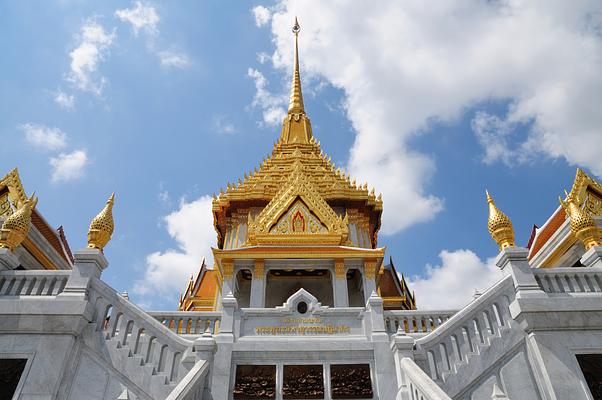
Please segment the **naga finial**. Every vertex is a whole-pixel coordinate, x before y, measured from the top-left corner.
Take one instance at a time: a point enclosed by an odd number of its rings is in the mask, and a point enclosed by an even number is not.
[[[571,231],[583,244],[586,250],[588,250],[592,247],[601,245],[600,236],[595,220],[584,210],[576,204],[575,200],[565,191],[566,201],[559,197],[559,200],[567,215],[570,219],[570,227]]]
[[[28,234],[30,228],[32,212],[36,205],[38,200],[34,193],[30,198],[26,199],[18,210],[6,218],[0,230],[0,248],[7,248],[12,251],[24,241]]]
[[[510,247],[515,247],[515,236],[512,223],[508,216],[498,209],[488,191],[486,189],[486,195],[489,206],[488,229],[492,237],[499,246],[500,250]]]
[[[103,209],[92,219],[88,233],[88,248],[96,248],[103,252],[103,249],[109,241],[114,230],[114,222],[112,212],[114,201],[114,193],[112,193]]]

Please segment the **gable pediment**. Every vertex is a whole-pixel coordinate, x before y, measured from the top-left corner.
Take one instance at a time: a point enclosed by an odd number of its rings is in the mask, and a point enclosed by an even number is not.
[[[337,215],[314,187],[303,171],[301,163],[295,163],[290,177],[281,189],[255,219],[249,218],[248,244],[284,243],[295,244],[321,243],[326,244],[346,244],[348,240],[348,219]]]

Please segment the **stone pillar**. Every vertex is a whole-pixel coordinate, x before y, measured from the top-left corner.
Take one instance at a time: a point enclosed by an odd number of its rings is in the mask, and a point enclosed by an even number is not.
[[[226,296],[233,293],[234,291],[233,273],[234,267],[234,261],[230,259],[224,259],[220,261],[221,270],[221,274],[223,279],[222,286],[222,296]]]
[[[102,271],[108,266],[108,262],[101,250],[94,248],[85,248],[75,252],[74,257],[74,267],[63,291],[59,296],[87,297],[91,278],[100,278]]]
[[[400,323],[399,328],[393,338],[392,345],[391,345],[393,352],[395,361],[397,384],[397,394],[395,398],[397,400],[410,400],[411,398],[409,394],[409,383],[406,378],[400,361],[404,358],[414,359],[414,352],[413,350],[415,341],[413,337],[406,335],[406,334],[403,328],[403,323]]]
[[[364,267],[363,276],[364,294],[367,302],[370,297],[372,292],[376,290],[376,284],[375,280],[376,274],[376,260],[364,260]]]
[[[602,246],[592,246],[589,250],[585,252],[580,261],[586,267],[597,267],[602,268]]]
[[[265,308],[265,297],[266,277],[266,273],[264,267],[264,260],[260,259],[254,260],[254,269],[252,275],[251,289],[250,300],[250,308]]]
[[[17,257],[10,249],[6,248],[0,248],[0,271],[9,270],[13,270],[19,266],[19,261]]]
[[[218,334],[214,337],[217,347],[212,368],[211,377],[211,393],[213,399],[229,399],[229,394],[231,375],[230,377],[232,358],[232,353],[234,338],[234,323],[235,313],[238,307],[237,301],[230,290],[226,296],[222,298],[222,316]]]
[[[335,259],[334,263],[335,269],[335,275],[333,281],[334,307],[349,307],[349,301],[347,289],[346,269],[343,259]]]
[[[501,250],[496,260],[496,265],[501,269],[504,274],[512,276],[516,293],[516,299],[534,297],[545,296],[545,293],[541,290],[529,265],[528,260],[528,249],[520,247],[509,247]]]
[[[381,297],[377,295],[375,291],[372,291],[366,305],[367,312],[371,328],[370,339],[374,347],[374,362],[375,370],[373,375],[375,379],[374,383],[378,394],[378,399],[395,399],[397,387],[394,383],[396,379],[396,371],[390,367],[395,363],[393,353],[390,347],[389,337],[385,329],[383,314],[383,301]]]

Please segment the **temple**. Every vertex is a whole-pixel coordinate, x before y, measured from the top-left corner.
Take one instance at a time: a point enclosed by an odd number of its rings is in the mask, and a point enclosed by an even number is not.
[[[314,136],[303,100],[298,49],[300,26],[295,20],[293,72],[289,108],[273,151],[260,165],[213,197],[212,210],[217,241],[212,260],[203,260],[182,291],[176,311],[145,311],[102,281],[102,273],[110,265],[102,250],[109,244],[115,227],[112,211],[120,203],[113,193],[90,223],[86,248],[71,253],[62,228],[53,229],[37,210],[38,197],[26,194],[16,168],[0,181],[0,399],[197,400],[310,399],[457,400],[589,400],[602,398],[602,185],[579,168],[571,189],[558,199],[548,199],[558,207],[541,227],[534,226],[526,248],[517,244],[513,223],[488,192],[484,194],[483,215],[488,208],[487,228],[500,249],[495,264],[501,270],[500,280],[460,309],[420,310],[420,302],[406,282],[400,263],[397,268],[378,240],[383,204],[383,198],[333,165]]]

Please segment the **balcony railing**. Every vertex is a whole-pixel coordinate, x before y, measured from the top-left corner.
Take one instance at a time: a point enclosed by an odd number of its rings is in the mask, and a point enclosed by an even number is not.
[[[10,271],[4,271],[0,272],[0,296],[56,296],[62,292],[71,273],[70,271],[25,270],[12,270]]]

